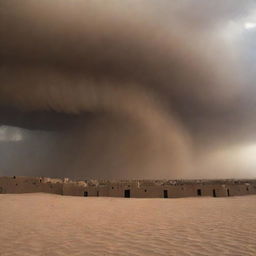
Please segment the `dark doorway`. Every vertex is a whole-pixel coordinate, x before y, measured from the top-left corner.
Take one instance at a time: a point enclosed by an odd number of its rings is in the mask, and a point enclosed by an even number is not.
[[[97,197],[99,197],[99,191],[97,191]]]
[[[124,190],[124,197],[126,198],[130,198],[130,190]]]
[[[197,196],[201,196],[202,195],[201,190],[202,189],[197,189]]]
[[[214,188],[213,191],[213,197],[216,197],[216,192]]]
[[[0,194],[3,193],[3,189],[4,188],[0,187]]]
[[[168,190],[164,190],[163,193],[164,198],[168,198]]]
[[[230,192],[228,188],[227,191],[227,195],[230,196]]]
[[[86,191],[84,191],[84,197],[87,197],[88,196],[88,192]]]

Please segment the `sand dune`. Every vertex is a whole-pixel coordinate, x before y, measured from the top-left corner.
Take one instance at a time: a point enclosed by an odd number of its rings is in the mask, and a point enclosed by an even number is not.
[[[62,255],[90,255],[94,256],[113,255],[148,255],[188,255],[256,255],[256,196],[250,196],[227,198],[193,198],[171,199],[134,199],[112,198],[88,198],[41,194],[36,194],[0,195],[0,256],[6,256]]]

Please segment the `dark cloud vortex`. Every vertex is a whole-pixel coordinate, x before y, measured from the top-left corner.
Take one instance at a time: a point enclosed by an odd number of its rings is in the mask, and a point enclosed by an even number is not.
[[[255,105],[254,70],[255,57],[252,53],[255,31],[245,31],[244,24],[256,14],[256,7],[253,1],[225,1],[217,5],[209,1],[182,0],[173,2],[165,1],[93,1],[57,0],[34,1],[0,0],[0,9],[0,175],[32,175],[80,178],[193,178],[255,177],[256,163],[253,158],[255,135],[255,114],[253,109]]]

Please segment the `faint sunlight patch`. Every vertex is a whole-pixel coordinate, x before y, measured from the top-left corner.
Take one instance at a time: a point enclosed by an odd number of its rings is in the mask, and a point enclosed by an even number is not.
[[[8,126],[0,126],[0,142],[3,141],[12,141],[17,142],[23,140],[22,130],[19,128]]]
[[[256,28],[256,23],[248,22],[247,21],[244,25],[244,28],[248,30],[251,29]]]
[[[256,143],[251,143],[251,144],[228,146],[223,148],[217,149],[206,154],[202,154],[202,156],[199,160],[198,164],[198,168],[202,170],[207,170],[209,177],[212,178],[256,178]]]
[[[241,148],[239,152],[240,153],[240,157],[242,158],[245,163],[250,163],[254,165],[256,168],[256,145],[254,144],[250,145],[248,145],[244,147]]]

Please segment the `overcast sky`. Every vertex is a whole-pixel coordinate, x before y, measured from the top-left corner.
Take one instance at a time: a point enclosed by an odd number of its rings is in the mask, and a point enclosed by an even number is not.
[[[147,0],[140,1],[66,0],[22,1],[14,0],[0,1],[0,175],[23,175],[83,178],[256,178],[256,87],[255,83],[256,69],[256,5],[254,1],[238,0],[210,1],[197,0],[157,1]]]

